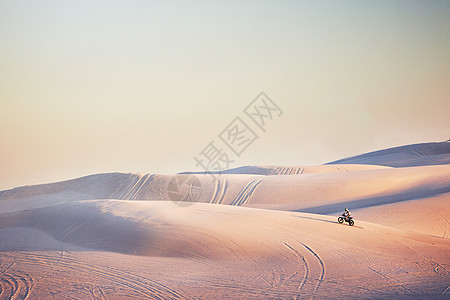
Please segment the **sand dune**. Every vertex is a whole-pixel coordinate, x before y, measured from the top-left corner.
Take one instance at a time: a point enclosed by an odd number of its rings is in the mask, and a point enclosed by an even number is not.
[[[331,162],[328,164],[359,164],[378,165],[396,167],[421,166],[427,165],[450,164],[450,141],[443,142],[427,143],[409,145],[381,150],[360,155]]]
[[[450,292],[450,165],[441,164],[446,153],[437,154],[442,148],[440,143],[435,150],[427,152],[428,160],[436,160],[424,166],[401,167],[349,164],[298,167],[250,166],[231,169],[214,176],[196,173],[169,175],[120,173],[98,174],[61,182],[17,188],[0,192],[0,299],[73,299],[223,299],[286,299],[355,297],[360,298],[446,298]],[[357,225],[338,224],[335,220],[345,206],[351,208]],[[368,154],[366,158],[372,163],[387,156]],[[184,197],[185,201],[174,200],[174,196],[184,193],[194,198]],[[392,165],[390,153],[386,165]]]
[[[292,210],[317,213],[333,213],[341,210],[344,205],[355,209],[431,196],[450,192],[450,165],[443,165],[401,168],[374,168],[364,169],[359,167],[352,171],[342,171],[347,167],[337,165],[332,167],[341,169],[335,172],[323,172],[283,176],[271,176],[240,174],[224,174],[215,176],[200,174],[195,174],[201,184],[201,194],[196,201],[205,203],[244,206],[284,210]],[[175,176],[188,177],[192,174],[168,175],[133,174],[112,173],[94,175],[63,182],[21,188],[0,192],[0,207],[5,213],[28,208],[34,208],[80,200],[101,199],[136,200],[153,201],[170,200],[168,194],[169,183]],[[310,169],[322,169],[318,166]]]
[[[120,258],[130,264],[145,265],[152,268],[150,279],[158,278],[159,273],[166,272],[177,285],[170,287],[180,295],[207,297],[212,291],[233,297],[286,297],[320,295],[332,292],[343,296],[357,293],[361,297],[424,295],[436,293],[441,294],[447,287],[450,241],[418,233],[412,233],[360,221],[355,227],[337,224],[334,217],[310,214],[264,210],[231,206],[196,204],[189,207],[178,207],[169,202],[147,202],[104,200],[96,200],[65,204],[10,214],[1,220],[0,238],[5,243],[2,249],[4,268],[14,262],[13,269],[4,271],[14,277],[16,270],[39,281],[32,286],[34,295],[40,297],[49,297],[49,292],[45,287],[52,284],[52,277],[62,273],[73,274],[72,265],[87,265],[84,275],[101,283],[103,292],[112,290],[119,280],[125,280],[126,274],[122,274],[119,278],[105,278],[91,265],[99,254],[111,260],[119,254],[133,255]],[[180,270],[191,273],[200,286],[209,284],[204,281],[215,275],[210,287],[202,292],[197,290],[198,286],[191,283],[192,279],[179,274]],[[166,270],[166,260],[186,261],[173,270]],[[41,277],[43,272],[42,268],[55,270],[52,276]],[[74,287],[74,282],[60,278],[61,283]],[[167,278],[156,282],[164,286],[170,286]],[[131,289],[128,296],[139,297],[139,293]],[[355,285],[354,280],[371,283]],[[205,269],[212,268],[217,265],[217,269],[205,273]],[[107,269],[109,265],[104,262],[101,267]],[[95,249],[96,255],[86,255]],[[3,285],[5,291],[8,287],[4,280]],[[240,275],[230,279],[230,274]],[[76,284],[81,279],[75,278]]]

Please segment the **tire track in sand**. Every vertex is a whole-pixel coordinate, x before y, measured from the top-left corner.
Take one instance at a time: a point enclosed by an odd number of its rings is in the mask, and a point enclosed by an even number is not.
[[[320,277],[319,275],[318,281],[314,289],[313,293],[315,293],[319,287],[323,280],[325,273],[325,267],[323,262],[319,255],[308,246],[306,244],[299,242],[300,243],[316,258],[320,266],[321,270]]]
[[[141,196],[141,191],[154,176],[155,175],[146,174],[141,178],[135,188],[133,189],[128,197],[128,199],[126,198],[125,200],[136,200],[140,199],[143,200],[143,197],[139,197]]]
[[[129,194],[139,181],[141,178],[141,176],[139,175],[133,175],[131,175],[136,177],[134,178],[132,178],[127,186],[123,188],[122,186],[121,190],[122,188],[122,192],[117,197],[118,200],[124,200],[128,194]]]
[[[251,181],[243,188],[241,190],[234,200],[232,201],[231,205],[234,206],[241,206],[245,205],[254,193],[259,184],[264,180],[261,179],[257,180],[257,179]]]
[[[225,179],[222,181],[219,177],[216,181],[213,195],[211,199],[210,204],[221,204],[226,194],[228,186],[228,181],[229,180]]]
[[[1,286],[0,298],[3,299],[17,300],[19,299],[24,300],[28,298],[31,292],[33,285],[33,278],[27,274],[15,270],[14,274],[6,273],[2,273],[0,277],[0,288]]]
[[[58,263],[55,269],[59,271],[65,271],[72,272],[77,271],[91,275],[95,278],[98,278],[129,289],[135,293],[140,295],[146,299],[187,299],[185,297],[175,290],[165,285],[140,275],[107,266],[95,265],[90,261],[70,257],[67,253],[60,261],[58,257],[50,256],[46,256],[42,254],[30,253],[25,253],[16,261],[28,264],[47,266],[50,260]],[[104,298],[106,296],[101,292]],[[23,300],[27,298],[19,298]]]
[[[140,193],[142,189],[146,184],[148,180],[150,180],[153,176],[154,175],[147,174],[143,176],[139,175],[138,176],[138,180],[123,198],[122,200],[137,200],[140,195]]]
[[[323,280],[325,275],[325,266],[323,261],[320,257],[312,248],[305,244],[299,241],[296,242],[301,245],[303,250],[297,249],[284,240],[282,244],[297,257],[297,262],[301,263],[305,270],[303,276],[304,278],[298,286],[297,291],[298,293],[296,299],[304,298],[304,295],[310,295],[313,299],[315,294]],[[319,266],[319,270],[317,270],[317,267],[312,267],[312,263],[307,261],[312,259],[315,260],[317,265]]]
[[[301,291],[303,288],[305,284],[308,279],[309,273],[309,266],[305,258],[300,252],[296,250],[290,245],[286,242],[282,241],[283,245],[289,249],[296,257],[297,258],[297,262],[300,262],[301,261],[305,269],[303,277],[304,277],[300,284],[297,288],[297,292]]]

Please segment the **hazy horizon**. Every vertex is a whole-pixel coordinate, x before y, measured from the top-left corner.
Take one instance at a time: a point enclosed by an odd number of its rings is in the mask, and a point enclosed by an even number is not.
[[[447,140],[450,136],[450,84],[450,1],[379,1],[375,2],[345,1],[337,3],[330,1],[285,1],[281,2],[255,1],[218,3],[177,1],[169,3],[130,1],[126,3],[105,1],[66,3],[55,1],[5,1],[0,4],[0,137],[0,190],[26,185],[56,181],[105,172],[142,172],[166,174],[199,169],[193,158],[223,131],[235,117],[245,117],[243,109],[263,90],[284,112],[268,124],[266,132],[256,130],[258,137],[230,167],[245,165],[315,165],[366,152],[407,144]]]

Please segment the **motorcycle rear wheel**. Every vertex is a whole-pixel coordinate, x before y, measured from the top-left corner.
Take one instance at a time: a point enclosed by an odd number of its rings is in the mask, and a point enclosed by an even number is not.
[[[344,221],[345,220],[341,217],[338,217],[338,221],[341,225]]]
[[[351,218],[349,221],[349,225],[352,226],[354,225],[354,222]]]

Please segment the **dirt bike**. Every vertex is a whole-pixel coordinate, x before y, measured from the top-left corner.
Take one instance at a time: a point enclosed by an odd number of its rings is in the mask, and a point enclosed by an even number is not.
[[[351,217],[346,217],[343,215],[339,217],[338,218],[338,222],[341,224],[345,221],[349,223],[350,226],[353,226],[354,224],[354,222],[353,217],[349,216]]]

